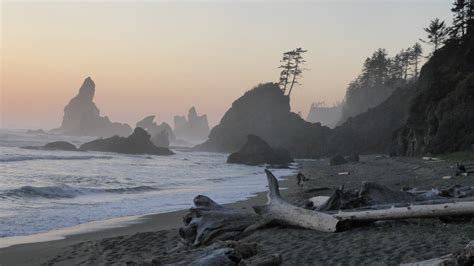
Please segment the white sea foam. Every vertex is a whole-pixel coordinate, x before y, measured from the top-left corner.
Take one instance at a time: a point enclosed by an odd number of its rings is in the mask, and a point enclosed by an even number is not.
[[[233,202],[247,198],[258,192],[266,190],[265,166],[248,166],[225,163],[228,155],[219,153],[189,152],[174,150],[176,154],[171,156],[129,155],[110,153],[31,150],[19,148],[20,146],[41,145],[57,139],[71,141],[79,144],[85,139],[71,139],[71,137],[42,135],[31,135],[15,132],[0,132],[0,233],[0,237],[6,237],[35,234],[91,222],[120,217],[165,212],[189,208],[196,194],[204,194],[223,204]],[[293,174],[295,169],[273,169],[277,177]]]

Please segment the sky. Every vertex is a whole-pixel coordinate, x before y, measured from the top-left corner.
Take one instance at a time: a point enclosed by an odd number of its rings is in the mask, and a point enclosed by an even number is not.
[[[306,64],[301,86],[294,88],[291,97],[291,105],[294,112],[300,111],[306,116],[312,102],[323,101],[330,105],[343,99],[347,85],[359,74],[363,61],[378,48],[386,48],[391,56],[425,37],[423,29],[436,16],[451,23],[451,0],[386,1],[380,0],[322,1],[223,1],[1,1],[1,10],[1,61],[0,128],[54,128],[60,126],[64,107],[77,93],[84,79],[90,75],[96,85],[95,102],[99,109],[113,121],[130,123],[133,127],[139,119],[154,114],[158,123],[165,121],[172,125],[173,115],[184,115],[191,106],[196,106],[198,113],[207,113],[211,126],[216,125],[235,99],[259,83],[278,81],[280,60],[283,52],[299,47],[309,50],[305,55]],[[430,46],[425,46],[425,54],[429,53]]]

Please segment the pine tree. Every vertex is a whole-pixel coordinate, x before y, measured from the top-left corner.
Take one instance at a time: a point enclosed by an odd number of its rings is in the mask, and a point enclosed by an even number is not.
[[[411,48],[411,59],[412,63],[414,66],[414,77],[417,78],[419,73],[418,68],[423,51],[421,46],[417,41]]]
[[[304,53],[308,51],[301,48],[298,48],[291,51],[285,52],[281,61],[283,64],[278,67],[282,69],[280,73],[279,85],[284,95],[288,87],[288,97],[291,93],[292,89],[296,84],[300,84],[298,80],[301,76],[303,70],[302,66],[305,62],[302,56],[303,52]]]
[[[424,30],[427,34],[428,41],[427,41],[420,39],[422,42],[427,43],[433,45],[433,52],[435,52],[439,49],[440,45],[446,41],[448,33],[448,30],[446,26],[444,21],[440,21],[440,19],[436,18],[432,20],[427,28],[424,28]]]

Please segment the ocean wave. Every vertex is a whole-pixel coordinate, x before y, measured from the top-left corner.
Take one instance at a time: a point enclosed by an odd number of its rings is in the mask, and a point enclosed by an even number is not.
[[[31,155],[17,155],[15,156],[4,156],[0,157],[0,162],[16,162],[20,161],[39,160],[84,160],[103,159],[111,159],[114,157],[110,156],[68,156],[46,155],[37,155],[39,156]]]
[[[71,198],[77,197],[77,196],[94,194],[107,193],[123,194],[144,192],[153,191],[159,190],[160,189],[148,186],[142,186],[119,188],[102,189],[88,188],[77,188],[65,185],[59,186],[46,186],[42,187],[26,186],[21,187],[17,189],[7,190],[1,193],[0,194],[1,198],[46,198],[50,199]]]

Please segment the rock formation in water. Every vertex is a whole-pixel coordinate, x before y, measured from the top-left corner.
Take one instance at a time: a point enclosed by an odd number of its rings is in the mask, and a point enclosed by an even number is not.
[[[163,130],[150,139],[155,146],[159,147],[163,147],[168,148],[170,144],[169,138],[168,134],[166,130]]]
[[[95,136],[106,137],[115,135],[126,136],[130,134],[132,130],[130,126],[126,124],[111,122],[107,116],[104,117],[100,116],[100,110],[98,109],[93,101],[95,90],[95,84],[89,76],[84,81],[79,91],[78,95],[75,96],[64,109],[64,117],[60,128],[53,131],[69,135],[88,136]]]
[[[157,147],[151,142],[150,137],[151,137],[143,128],[138,127],[134,130],[133,134],[128,137],[124,137],[114,136],[109,138],[103,139],[99,139],[89,142],[85,143],[80,146],[79,150],[88,151],[96,151],[113,152],[129,154],[142,154],[165,155],[170,155],[174,154],[171,150],[161,147]]]
[[[71,151],[75,151],[77,150],[76,146],[68,142],[62,141],[57,141],[55,142],[47,143],[44,147],[45,150],[60,150]]]
[[[174,130],[175,134],[178,139],[183,139],[189,141],[201,141],[206,140],[209,134],[210,130],[206,114],[199,116],[194,106],[188,111],[188,120],[183,116],[174,116]]]
[[[428,62],[422,68],[419,79],[416,85],[416,92],[409,110],[409,115],[406,125],[399,131],[394,145],[396,154],[412,156],[432,153],[436,154],[464,150],[474,150],[474,31],[461,40],[452,40],[435,52]]]
[[[32,146],[22,147],[26,149],[41,150],[54,150],[73,151],[77,151],[77,150],[76,146],[68,142],[64,141],[57,141],[53,142],[50,142],[43,146]]]
[[[257,136],[253,135],[248,135],[247,141],[240,150],[234,153],[230,154],[227,160],[227,163],[231,163],[251,165],[271,164],[274,165],[286,165],[289,163],[294,162],[288,151],[282,148],[273,149],[270,145],[263,140]]]
[[[150,115],[136,123],[136,127],[140,127],[144,129],[152,136],[151,141],[158,147],[168,147],[170,143],[175,142],[176,138],[174,133],[172,129],[168,124],[164,122],[158,125],[154,122],[155,117],[154,115]],[[165,146],[162,146],[166,143],[169,143]],[[165,135],[166,132],[166,140],[164,139]]]
[[[341,103],[330,107],[324,105],[324,104],[320,102],[318,103],[313,103],[309,111],[306,121],[313,123],[320,123],[325,126],[333,128],[337,125],[341,118],[342,107]]]
[[[199,150],[225,152],[234,152],[244,145],[247,139],[247,136],[251,134],[256,135],[266,140],[271,147],[281,147],[287,149],[293,157],[300,158],[312,158],[324,155],[326,142],[331,130],[327,127],[321,126],[320,123],[313,124],[305,121],[298,115],[290,111],[289,97],[284,95],[277,83],[262,84],[247,92],[241,97],[233,102],[232,106],[225,114],[218,125],[213,128],[209,136],[209,140],[202,144],[195,147],[194,149]]]

